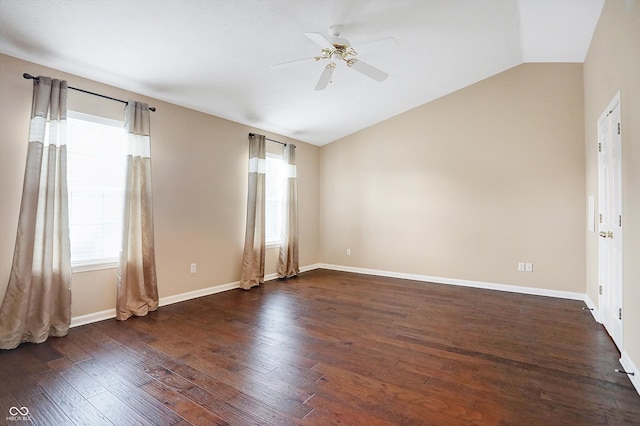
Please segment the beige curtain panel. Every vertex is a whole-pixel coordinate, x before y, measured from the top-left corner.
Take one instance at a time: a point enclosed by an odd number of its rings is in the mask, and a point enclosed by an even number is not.
[[[71,278],[67,180],[66,176],[67,158],[66,146],[67,82],[46,77],[35,78],[31,119],[22,197],[14,255],[10,278],[0,311],[0,349],[12,349],[24,342],[41,343],[51,336],[63,336],[67,334],[71,318]],[[48,123],[49,130],[45,141],[45,134]]]
[[[298,236],[298,221],[297,176],[295,154],[295,145],[287,144],[284,149],[284,160],[286,169],[285,194],[283,207],[280,248],[277,272],[279,278],[290,278],[295,276],[299,273]]]
[[[151,169],[150,146],[150,117],[148,105],[130,100],[125,108],[125,127],[128,138],[128,145],[122,247],[119,263],[117,286],[116,319],[125,320],[132,316],[142,316],[157,309],[159,305],[155,259]]]
[[[265,174],[266,152],[265,135],[252,134],[249,138],[249,162],[247,207],[246,230],[240,283],[240,287],[247,290],[264,282],[265,256]]]

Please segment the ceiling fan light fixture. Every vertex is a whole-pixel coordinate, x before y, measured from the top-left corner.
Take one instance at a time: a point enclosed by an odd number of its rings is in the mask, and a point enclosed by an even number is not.
[[[351,47],[347,45],[335,44],[333,49],[327,48],[323,48],[320,55],[313,58],[317,61],[328,59],[332,60],[334,56],[344,61],[348,61],[350,56],[356,56],[357,52]]]
[[[340,46],[340,49],[337,49],[337,53],[341,56],[342,60],[343,60],[347,61],[349,56],[355,56],[358,54],[357,53],[352,47],[348,46]]]
[[[320,54],[310,58],[305,58],[274,65],[273,68],[296,63],[309,59],[313,59],[316,61],[328,60],[316,85],[315,90],[324,90],[331,81],[332,74],[340,59],[350,68],[376,81],[381,82],[387,78],[388,74],[371,65],[354,58],[358,54],[347,39],[339,38],[341,26],[334,26],[330,28],[329,34],[333,37],[329,38],[319,33],[304,33],[304,35],[321,48]],[[384,50],[397,46],[397,41],[390,37],[362,44],[370,46],[374,43],[380,45],[381,43],[385,45]]]
[[[331,59],[332,56],[334,52],[332,49],[327,48],[323,48],[321,51],[321,54],[318,56],[314,57],[315,60],[318,61],[325,59]]]

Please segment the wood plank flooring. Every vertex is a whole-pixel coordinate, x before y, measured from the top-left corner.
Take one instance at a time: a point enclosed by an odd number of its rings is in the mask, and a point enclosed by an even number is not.
[[[72,329],[66,338],[52,338],[40,345],[25,344],[14,350],[0,352],[0,424],[22,424],[9,414],[12,407],[27,407],[32,425],[319,425],[342,424],[365,425],[592,425],[640,424],[640,398],[625,375],[614,372],[620,355],[601,325],[597,324],[581,302],[320,270],[315,270],[288,281],[273,281],[249,291],[235,290],[164,307],[146,317],[121,322],[110,320]]]

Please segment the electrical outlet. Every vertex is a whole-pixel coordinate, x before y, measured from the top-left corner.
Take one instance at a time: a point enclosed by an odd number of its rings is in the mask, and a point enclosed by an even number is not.
[[[525,271],[528,272],[532,272],[533,270],[533,264],[531,263],[526,263],[525,267]]]
[[[192,273],[196,273],[197,269],[197,267],[196,263],[192,263],[190,266],[190,272]]]
[[[351,255],[351,250],[352,249],[348,248],[346,250],[346,255],[349,256]]]
[[[525,270],[525,263],[523,262],[519,262],[518,265],[518,271],[520,272],[524,272]]]

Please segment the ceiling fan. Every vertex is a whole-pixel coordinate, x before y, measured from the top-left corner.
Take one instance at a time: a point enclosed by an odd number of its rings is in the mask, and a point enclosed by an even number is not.
[[[318,81],[315,87],[316,91],[326,89],[331,80],[334,71],[338,63],[344,62],[347,67],[355,70],[374,80],[381,82],[387,78],[388,74],[381,70],[367,63],[355,58],[358,54],[354,47],[353,48],[348,40],[340,37],[341,26],[336,25],[329,28],[330,39],[319,33],[304,33],[308,38],[322,48],[320,54],[313,57],[305,58],[272,65],[272,68],[277,68],[311,60],[326,63]],[[393,48],[397,46],[397,41],[393,38],[389,37],[358,45],[357,48],[374,46],[383,49]]]

